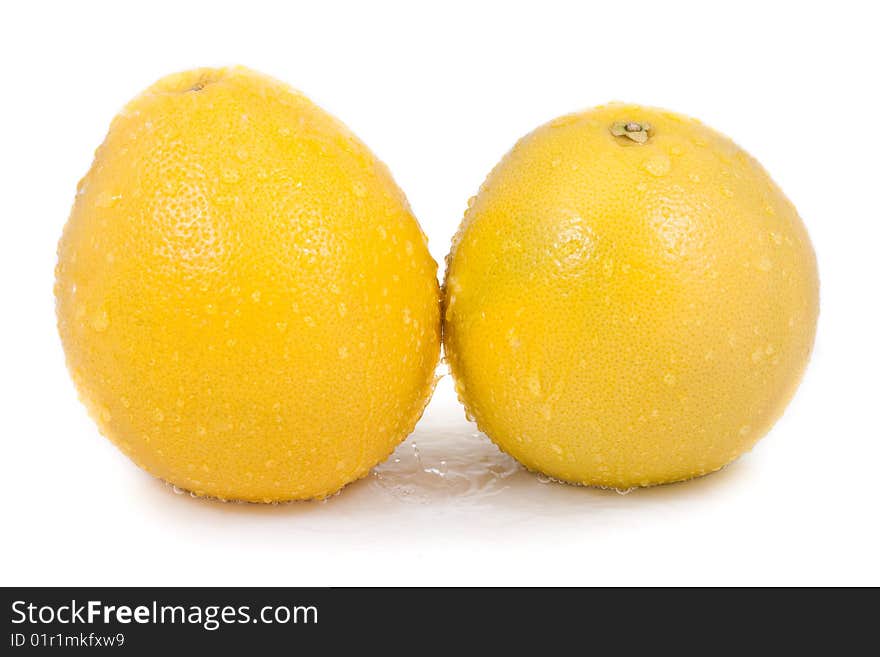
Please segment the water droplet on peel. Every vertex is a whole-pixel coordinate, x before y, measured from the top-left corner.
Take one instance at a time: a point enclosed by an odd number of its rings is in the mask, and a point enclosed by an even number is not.
[[[356,197],[361,198],[365,197],[367,192],[367,188],[363,183],[359,182],[355,182],[352,187],[352,191]]]
[[[104,332],[108,328],[110,323],[109,316],[106,310],[102,308],[96,311],[91,317],[90,324],[93,329],[98,332]]]
[[[537,473],[536,476],[537,481],[541,484],[548,484],[553,482],[552,478],[542,473]]]
[[[653,176],[658,177],[666,175],[671,169],[671,160],[666,154],[654,154],[645,160],[643,164],[643,169]]]
[[[671,386],[676,384],[676,378],[674,374],[670,373],[666,373],[663,378],[664,383]]]
[[[533,374],[528,378],[527,385],[529,390],[534,396],[539,397],[541,394],[541,385],[540,380],[537,374]]]
[[[622,496],[624,496],[629,494],[636,489],[634,488],[636,487],[630,487],[625,489],[617,488],[612,489],[618,494]]]
[[[611,278],[614,273],[614,264],[613,259],[609,258],[605,258],[602,264],[603,275],[607,278]]]
[[[114,207],[123,196],[116,194],[112,194],[102,191],[97,196],[94,203],[95,207],[100,208],[107,208]]]
[[[171,489],[173,493],[178,495],[182,495],[189,492],[175,485],[171,485]]]

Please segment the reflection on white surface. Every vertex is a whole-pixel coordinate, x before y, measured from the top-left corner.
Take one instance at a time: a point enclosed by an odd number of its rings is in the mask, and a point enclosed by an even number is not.
[[[483,434],[446,428],[427,436],[419,432],[397,448],[390,458],[372,470],[371,483],[393,497],[408,502],[429,502],[433,500],[454,498],[465,501],[477,501],[502,493],[509,485],[506,480],[523,471],[517,462],[502,452]]]

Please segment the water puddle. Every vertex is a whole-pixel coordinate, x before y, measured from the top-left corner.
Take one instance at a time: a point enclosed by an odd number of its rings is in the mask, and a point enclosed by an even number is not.
[[[371,484],[398,499],[409,502],[424,503],[441,499],[459,499],[475,501],[496,495],[508,487],[510,476],[526,472],[515,460],[502,452],[483,434],[449,428],[445,430],[418,431],[396,449],[389,459],[374,468],[371,474]]]

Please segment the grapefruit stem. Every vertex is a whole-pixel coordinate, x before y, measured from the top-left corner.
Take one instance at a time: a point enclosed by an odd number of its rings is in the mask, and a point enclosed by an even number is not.
[[[652,128],[649,123],[632,121],[618,121],[613,123],[610,129],[613,136],[620,137],[624,137],[642,145],[649,140]]]

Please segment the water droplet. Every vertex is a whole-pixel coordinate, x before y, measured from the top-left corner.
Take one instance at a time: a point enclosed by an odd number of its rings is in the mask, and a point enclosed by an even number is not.
[[[614,264],[613,259],[609,258],[605,258],[602,264],[603,275],[607,278],[612,278],[614,271]]]
[[[533,374],[528,378],[527,385],[529,390],[534,396],[539,397],[541,394],[541,385],[540,380],[537,374]]]
[[[537,473],[536,476],[537,481],[541,484],[548,484],[553,482],[552,478],[542,473]]]
[[[107,208],[114,207],[123,196],[117,194],[116,195],[101,191],[97,196],[94,203],[95,207],[100,208]]]
[[[761,271],[766,272],[770,271],[774,267],[772,262],[768,257],[764,257],[759,260],[757,264],[757,268]]]
[[[261,293],[258,289],[251,294],[251,297],[252,301],[256,303],[260,301],[261,297]]]
[[[349,356],[349,352],[347,348],[348,347],[342,346],[338,348],[338,354],[340,359],[345,359]]]
[[[155,422],[159,423],[164,422],[165,416],[162,410],[158,408],[156,408],[153,413],[153,418]]]
[[[239,176],[238,172],[233,169],[224,169],[221,173],[221,180],[225,183],[229,184],[233,184],[239,181]]]
[[[751,429],[752,428],[748,425],[744,425],[739,429],[739,433],[741,436],[745,436],[750,433]]]
[[[670,386],[675,385],[677,380],[674,374],[669,372],[664,375],[663,379],[664,383]]]
[[[629,494],[636,489],[634,488],[636,487],[630,487],[625,489],[617,488],[612,489],[618,494],[622,496],[628,495]]]
[[[110,323],[109,316],[106,310],[102,308],[95,312],[91,317],[90,324],[93,329],[98,332],[104,332],[108,328]]]
[[[352,187],[352,191],[356,197],[361,198],[365,197],[367,192],[366,186],[362,183],[358,181],[354,183]]]
[[[645,171],[656,177],[661,177],[667,174],[671,169],[671,160],[666,154],[654,154],[645,160],[642,166]]]

